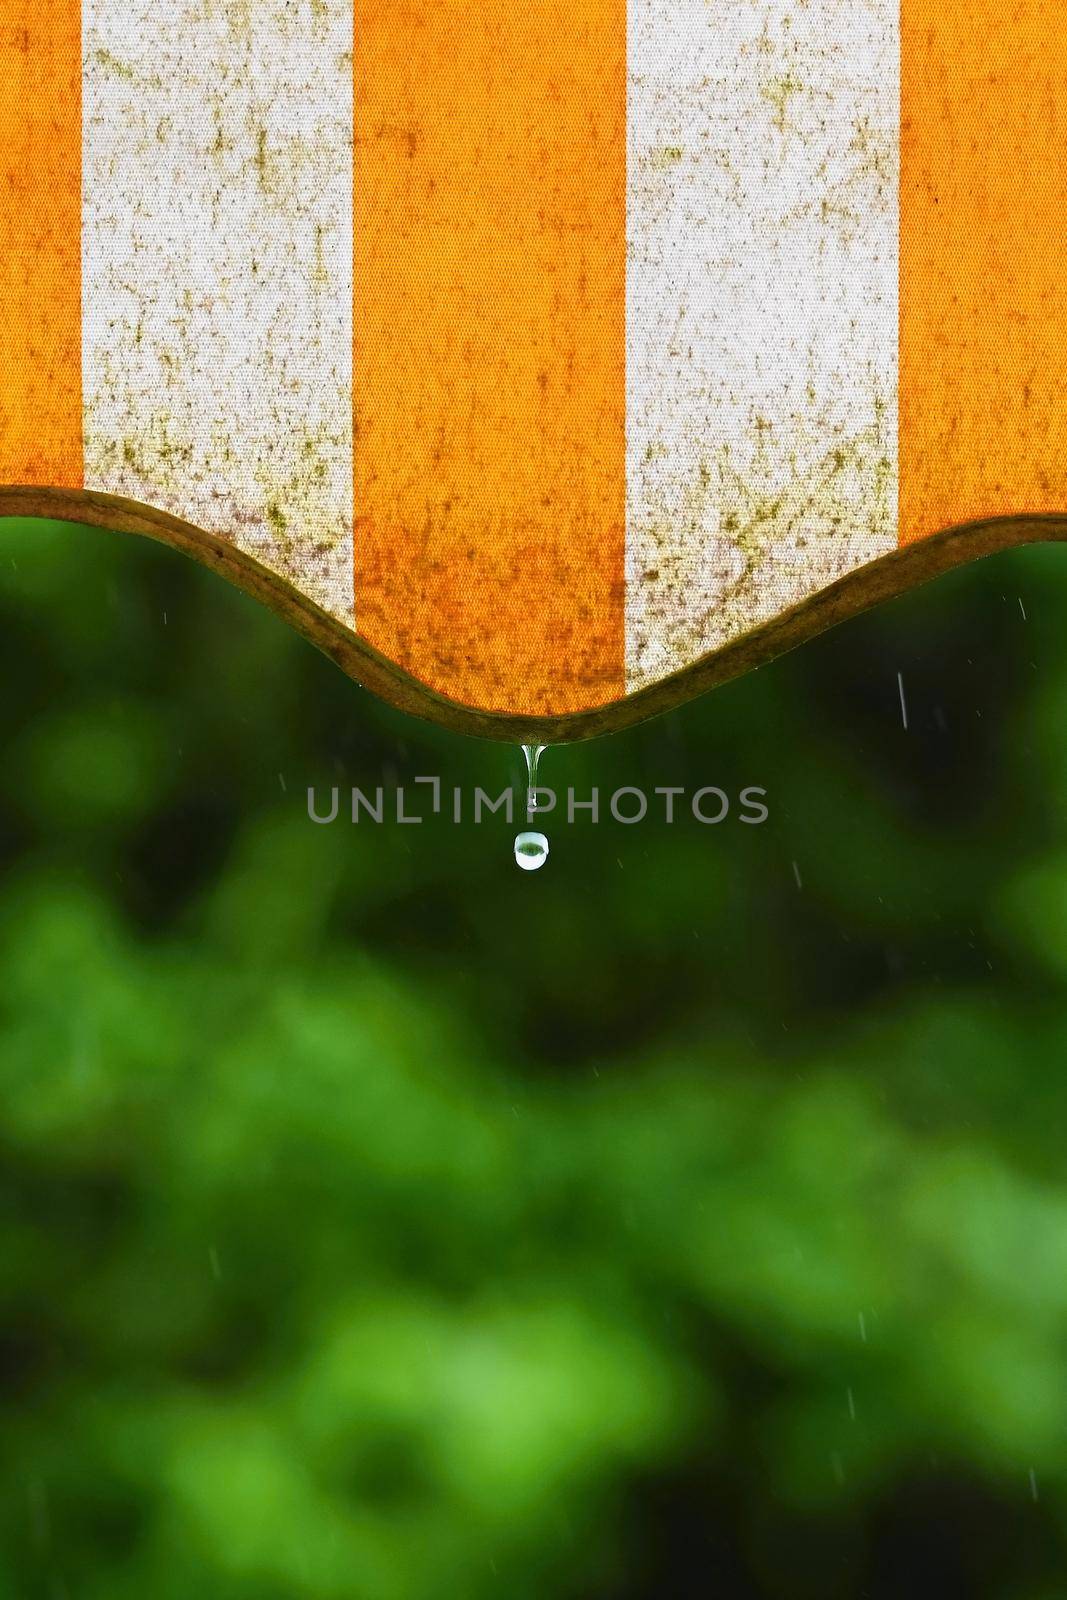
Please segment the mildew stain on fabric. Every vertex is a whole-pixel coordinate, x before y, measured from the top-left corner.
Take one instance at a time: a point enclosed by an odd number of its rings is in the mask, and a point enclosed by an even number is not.
[[[226,0],[133,1],[128,7],[85,0],[83,73],[85,474],[86,485],[150,503],[225,536],[293,580],[334,615],[352,621],[352,6],[332,0]]]
[[[818,7],[793,0],[740,0],[726,9],[697,0],[635,0],[631,8],[627,290],[627,687],[633,690],[676,669],[896,545],[897,237],[898,50],[894,0],[827,0]]]

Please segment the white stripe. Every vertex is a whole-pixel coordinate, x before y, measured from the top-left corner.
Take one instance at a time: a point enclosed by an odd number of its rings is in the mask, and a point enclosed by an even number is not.
[[[627,372],[627,678],[631,689],[663,676],[896,544],[899,92],[899,0],[629,0]]]
[[[294,580],[320,604],[352,620],[352,0],[84,0],[84,190],[83,215],[85,446],[87,486],[133,497],[227,536]]]

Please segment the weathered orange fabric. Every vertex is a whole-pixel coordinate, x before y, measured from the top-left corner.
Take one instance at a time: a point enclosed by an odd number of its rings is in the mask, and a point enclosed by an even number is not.
[[[454,698],[525,712],[574,709],[615,698],[624,691],[626,97],[626,0],[548,0],[516,5],[510,0],[437,0],[434,5],[357,0],[355,17],[354,538],[356,614],[359,631],[386,654]]]
[[[903,543],[971,519],[1067,509],[1067,14],[1061,0],[903,0],[900,267],[900,538]]]
[[[81,0],[4,0],[0,20],[0,482],[76,487],[82,484],[82,424],[80,258],[81,238]]]

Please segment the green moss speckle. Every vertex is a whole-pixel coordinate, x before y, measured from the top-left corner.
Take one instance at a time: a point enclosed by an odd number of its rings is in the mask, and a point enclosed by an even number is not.
[[[773,112],[772,121],[778,131],[783,134],[787,129],[789,109],[792,100],[804,90],[804,84],[791,70],[783,74],[774,76],[765,81],[760,90],[761,96],[771,105]]]
[[[265,513],[268,523],[277,539],[284,539],[288,529],[289,523],[288,519],[277,502],[273,501],[268,503],[265,509]]]

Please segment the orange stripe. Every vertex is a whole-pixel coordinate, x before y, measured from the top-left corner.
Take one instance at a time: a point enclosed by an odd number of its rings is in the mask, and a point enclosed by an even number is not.
[[[902,0],[901,348],[900,353],[900,519],[902,543],[955,523],[993,515],[1067,508],[1067,31],[1062,0]]]
[[[559,713],[612,699],[624,690],[626,0],[524,0],[355,1],[355,604],[358,629],[381,651],[448,695],[493,709]]]
[[[80,238],[81,184],[81,0],[4,0],[0,26],[0,482],[68,487],[82,485],[81,283]]]

